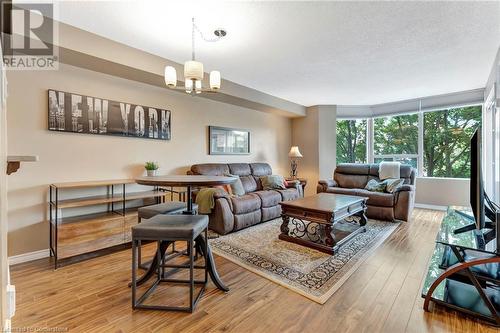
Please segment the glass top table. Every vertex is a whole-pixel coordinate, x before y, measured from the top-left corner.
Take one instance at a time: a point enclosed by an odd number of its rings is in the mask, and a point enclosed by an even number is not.
[[[476,230],[468,231],[455,235],[454,230],[470,224],[472,220],[457,212],[454,208],[450,207],[442,221],[440,229],[436,237],[436,245],[432,256],[429,262],[428,270],[422,288],[422,297],[425,298],[424,309],[429,311],[429,301],[460,311],[489,322],[500,327],[500,258],[496,252],[496,244],[494,240],[484,245],[481,232]]]

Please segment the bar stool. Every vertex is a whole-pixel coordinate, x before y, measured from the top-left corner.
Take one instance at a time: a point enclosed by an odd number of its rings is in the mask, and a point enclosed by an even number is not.
[[[208,216],[204,215],[157,215],[137,225],[132,227],[132,309],[147,309],[181,311],[192,312],[204,292],[208,279],[207,259],[208,245],[208,241],[205,242],[205,248],[203,252],[204,262],[203,266],[194,265],[194,245],[196,237],[203,237],[203,232],[206,241],[208,234]],[[137,248],[139,241],[158,241],[157,256],[158,267],[156,281],[145,291],[143,295],[136,299],[137,287]],[[145,305],[144,302],[148,297],[156,288],[162,282],[189,284],[189,307],[180,307],[157,305]],[[161,248],[166,249],[170,243],[177,241],[186,241],[189,249],[188,254],[189,260],[188,264],[178,265],[169,265],[167,260],[162,265],[163,253],[161,253]],[[189,280],[168,278],[168,276],[180,269],[189,269]],[[204,280],[195,280],[194,275],[194,269],[204,269]],[[195,285],[200,284],[203,286],[198,294],[194,297]],[[174,269],[169,272],[165,272],[165,268],[170,268]]]
[[[141,207],[138,210],[138,224],[144,219],[148,219],[160,214],[166,214],[170,215],[177,214],[181,214],[185,210],[187,206],[185,202],[175,201],[166,201],[168,202]],[[139,241],[138,250],[138,267],[143,269],[147,269],[146,265],[142,263],[142,255],[141,251],[142,245]],[[193,204],[193,208],[196,212],[199,205]],[[173,243],[172,248],[172,253],[175,253],[175,243]]]

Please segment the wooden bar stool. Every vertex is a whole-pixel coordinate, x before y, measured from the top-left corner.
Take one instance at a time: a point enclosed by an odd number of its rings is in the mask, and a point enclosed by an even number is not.
[[[208,227],[208,216],[204,215],[157,215],[139,224],[132,227],[132,305],[133,309],[146,309],[180,311],[193,312],[194,308],[204,292],[208,279],[207,259],[208,247],[207,237]],[[157,259],[160,264],[156,272],[157,277],[154,283],[137,300],[137,247],[140,241],[147,241],[155,241],[158,243],[157,252]],[[153,292],[161,282],[184,284],[189,284],[189,306],[146,305],[144,302]],[[161,262],[164,254],[161,249],[166,249],[171,243],[177,241],[187,241],[189,262],[186,264],[169,265],[167,259],[162,265]],[[203,256],[204,258],[204,266],[199,266],[195,265],[194,251],[194,244],[197,237],[205,237]],[[189,279],[179,279],[169,278],[170,274],[181,269],[189,269]],[[194,269],[204,269],[204,280],[195,280],[194,275]],[[194,293],[196,284],[202,285],[201,289],[195,297]],[[169,272],[165,272],[165,268],[169,268],[174,269]]]

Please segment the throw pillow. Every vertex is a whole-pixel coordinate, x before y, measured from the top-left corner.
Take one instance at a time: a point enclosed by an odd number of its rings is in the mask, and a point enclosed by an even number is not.
[[[373,179],[369,181],[365,187],[366,190],[374,192],[384,192],[386,188],[386,184],[384,180],[384,182],[378,182],[377,180]]]
[[[390,193],[394,193],[396,189],[402,185],[403,185],[404,181],[404,179],[397,178],[399,179],[388,179],[384,181],[386,184],[386,192]]]
[[[238,179],[234,182],[230,184],[232,194],[237,196],[241,196],[245,194],[246,193],[240,178],[239,176],[230,174],[224,174],[226,175],[224,176],[237,178]]]
[[[269,175],[267,176],[262,176],[260,177],[263,189],[263,190],[282,189],[286,189],[285,182],[284,178],[282,176],[278,175]]]

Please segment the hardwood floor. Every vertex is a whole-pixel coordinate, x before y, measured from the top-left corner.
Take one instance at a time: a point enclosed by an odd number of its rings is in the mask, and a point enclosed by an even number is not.
[[[50,260],[44,259],[11,267],[11,276],[17,290],[17,311],[13,321],[13,328],[56,328],[59,332],[291,332],[499,332],[495,328],[435,306],[432,313],[425,313],[422,309],[423,300],[420,296],[421,286],[429,258],[434,247],[434,239],[443,213],[429,210],[415,210],[412,222],[405,223],[389,237],[324,305],[317,304],[289,290],[252,273],[223,258],[216,257],[218,270],[223,280],[232,289],[227,295],[215,289],[212,283],[193,314],[155,311],[131,310],[130,290],[127,286],[130,276],[130,250],[124,251],[61,268],[54,272]],[[184,290],[171,289],[161,290],[159,296],[164,296],[168,299],[185,294]],[[152,252],[153,248],[150,244],[146,250]]]

